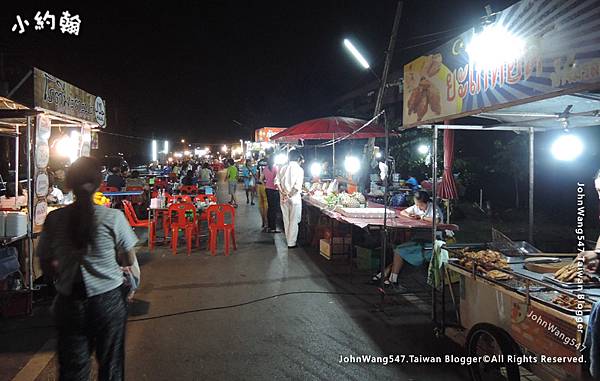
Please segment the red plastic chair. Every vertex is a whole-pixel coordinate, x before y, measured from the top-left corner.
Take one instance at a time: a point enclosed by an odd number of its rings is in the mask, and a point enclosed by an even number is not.
[[[232,241],[234,250],[237,250],[235,235],[235,209],[230,205],[226,204],[210,205],[206,212],[208,216],[209,240],[209,248],[211,252],[211,255],[216,256],[217,236],[220,229],[224,232],[225,249],[225,255],[229,257],[229,246],[230,236]],[[231,222],[226,224],[225,220],[225,214],[231,214]]]
[[[150,245],[150,249],[151,251],[154,247],[156,235],[154,221],[148,220],[140,220],[135,213],[133,206],[130,201],[126,200],[122,200],[123,205],[125,214],[130,226],[135,227],[141,227],[148,228],[148,238]]]
[[[103,193],[112,192],[118,192],[120,191],[119,188],[115,187],[111,187],[104,185],[103,185],[99,187],[99,192]]]
[[[197,185],[182,185],[179,189],[181,194],[184,195],[194,195],[199,193],[199,190]]]
[[[208,202],[216,204],[217,203],[217,199],[216,195],[208,195],[200,194],[194,197],[194,203],[200,202],[204,202],[204,203]],[[200,216],[198,220],[198,228],[201,229],[201,225],[202,221],[207,221],[208,223],[208,216],[206,208],[200,215]]]
[[[176,255],[176,253],[178,242],[178,236],[179,230],[184,230],[186,238],[188,256],[190,256],[192,247],[192,239],[195,234],[196,238],[196,246],[199,246],[199,237],[197,223],[196,210],[193,204],[180,203],[169,206],[169,211],[171,234],[171,240],[173,255]]]

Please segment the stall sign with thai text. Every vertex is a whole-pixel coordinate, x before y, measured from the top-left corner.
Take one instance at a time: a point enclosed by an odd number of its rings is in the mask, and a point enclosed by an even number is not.
[[[426,55],[417,58],[404,66],[403,123],[404,128],[470,115],[567,93],[571,93],[600,87],[600,52],[597,48],[597,42],[600,37],[600,25],[597,21],[600,14],[600,1],[590,0],[571,2],[559,0],[524,0],[493,16],[486,25],[480,25],[460,35]]]

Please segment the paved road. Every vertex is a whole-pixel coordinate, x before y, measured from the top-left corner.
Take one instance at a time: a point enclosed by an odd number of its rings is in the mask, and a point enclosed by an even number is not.
[[[183,251],[173,257],[165,247],[150,253],[143,251],[138,254],[142,269],[142,286],[137,295],[128,326],[126,348],[127,352],[126,369],[127,378],[134,380],[467,380],[464,369],[451,365],[409,364],[396,365],[340,363],[340,356],[407,354],[433,354],[458,353],[458,348],[446,340],[437,340],[433,336],[426,290],[421,280],[410,279],[408,285],[417,290],[413,295],[395,297],[384,313],[373,311],[373,306],[378,300],[370,286],[364,285],[364,278],[349,285],[346,264],[342,261],[328,262],[316,253],[300,249],[288,250],[281,234],[260,233],[260,218],[256,207],[241,203],[237,213],[238,250],[226,258],[222,252],[212,258],[205,249],[194,250],[190,258]],[[10,380],[52,334],[44,329],[42,338],[28,338],[29,348],[17,348],[18,344],[2,344],[0,365],[12,358],[8,371],[0,379]],[[56,360],[52,358],[38,376],[38,380],[56,380]],[[285,293],[293,293],[254,302],[250,301]],[[40,332],[24,332],[24,336],[39,336]],[[361,295],[343,295],[352,291]],[[295,293],[307,290],[315,293]]]

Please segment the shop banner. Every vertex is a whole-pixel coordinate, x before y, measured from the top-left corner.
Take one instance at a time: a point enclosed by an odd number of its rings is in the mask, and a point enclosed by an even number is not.
[[[95,124],[102,128],[106,127],[106,116],[105,103],[103,99],[97,96],[88,93],[37,68],[34,68],[34,106],[40,108],[85,120]]]
[[[271,142],[270,138],[275,135],[284,130],[286,129],[284,128],[269,127],[265,127],[260,129],[255,130],[255,142]]]
[[[524,0],[491,17],[488,25],[471,29],[431,52],[412,61],[404,66],[403,123],[404,128],[466,116],[563,94],[600,87],[600,50],[597,45],[600,38],[600,0],[569,1],[559,0]]]

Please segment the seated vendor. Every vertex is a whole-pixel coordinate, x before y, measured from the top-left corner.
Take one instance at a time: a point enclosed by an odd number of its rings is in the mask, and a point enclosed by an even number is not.
[[[5,195],[0,197],[0,209],[11,209],[18,210],[22,208],[27,206],[27,194],[22,188],[20,184],[17,184],[17,194],[15,194],[15,183],[8,183],[6,188]]]
[[[429,222],[433,222],[433,204],[430,197],[428,192],[421,190],[415,192],[414,197],[414,205],[401,211],[400,215]],[[436,206],[436,218],[437,222],[441,222],[442,213],[440,208]]]
[[[426,191],[420,190],[414,194],[414,205],[401,211],[400,214],[404,216],[425,221],[432,222],[433,220],[433,203],[430,198],[429,194]],[[394,255],[392,264],[387,267],[385,271],[385,276],[389,276],[384,282],[384,286],[398,287],[398,275],[404,265],[404,260],[402,257],[402,250]],[[437,222],[440,222],[442,217],[442,213],[439,207],[436,207],[436,218]],[[381,272],[373,276],[372,281],[377,282],[382,277]]]

